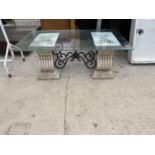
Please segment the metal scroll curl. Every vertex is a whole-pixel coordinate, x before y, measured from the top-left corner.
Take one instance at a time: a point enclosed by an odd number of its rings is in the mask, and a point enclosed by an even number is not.
[[[66,53],[68,54],[63,53],[60,51],[56,54],[56,58],[54,62],[55,66],[59,69],[61,69],[65,67],[69,59],[71,59],[72,61],[73,57],[73,53],[71,52]]]
[[[92,69],[96,67],[96,53],[98,52],[94,51],[96,52],[92,51],[88,51],[90,52],[85,53],[87,52],[81,52],[77,53],[79,54],[79,59],[77,60],[81,61],[82,60],[87,68]]]
[[[57,55],[61,50],[62,52],[63,47],[63,43],[59,40],[58,40],[53,51],[51,52],[55,55]]]
[[[86,67],[90,69],[95,68],[96,66],[96,52],[97,54],[96,50],[94,53],[94,51],[90,51],[86,53],[87,52],[78,52],[76,49],[75,51],[66,53],[64,53],[61,51],[53,52],[54,55],[56,55],[56,58],[54,62],[55,66],[59,69],[60,69],[64,68],[68,61],[71,60],[69,61],[74,61],[76,59],[79,61],[83,61]]]

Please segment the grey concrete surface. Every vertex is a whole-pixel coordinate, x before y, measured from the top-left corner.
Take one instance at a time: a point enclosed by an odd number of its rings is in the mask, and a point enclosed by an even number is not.
[[[113,62],[113,69],[114,79],[110,80],[93,80],[91,77],[93,71],[86,68],[82,62],[70,62],[61,72],[61,78],[57,80],[41,81],[37,80],[37,76],[39,69],[39,62],[36,54],[34,53],[26,57],[26,62],[22,62],[21,57],[16,57],[14,62],[9,63],[9,67],[13,75],[13,76],[10,80],[6,75],[2,64],[0,64],[0,134],[67,134],[144,134],[155,134],[155,65],[130,65],[127,60],[127,53],[123,52],[114,53]]]

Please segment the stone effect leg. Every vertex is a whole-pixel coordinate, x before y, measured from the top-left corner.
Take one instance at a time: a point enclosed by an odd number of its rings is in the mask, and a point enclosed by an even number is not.
[[[38,53],[37,51],[40,63],[41,71],[38,76],[38,80],[47,80],[58,79],[60,76],[60,71],[56,70],[55,71],[53,60],[53,54],[49,51],[39,51]]]
[[[111,69],[112,69],[112,51],[107,51],[101,52],[102,51],[98,52],[97,57],[97,66],[94,72],[92,77],[95,79],[112,79],[113,77]]]

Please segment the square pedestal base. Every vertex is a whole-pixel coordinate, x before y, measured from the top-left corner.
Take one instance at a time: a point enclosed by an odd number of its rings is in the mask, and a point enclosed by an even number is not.
[[[60,77],[60,71],[59,70],[55,70],[52,72],[53,71],[49,72],[40,72],[38,75],[37,79],[40,80],[53,80],[61,78]]]
[[[114,78],[112,72],[113,71],[108,70],[110,71],[103,71],[95,70],[92,76],[93,79],[113,79]]]

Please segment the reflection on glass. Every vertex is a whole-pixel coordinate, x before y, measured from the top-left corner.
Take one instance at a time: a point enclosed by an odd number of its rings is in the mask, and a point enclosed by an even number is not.
[[[58,38],[59,34],[60,33],[41,33],[39,34],[35,37],[33,41],[30,45],[32,47],[40,47],[38,46],[43,47],[54,47]]]
[[[91,36],[92,35],[95,46],[120,46],[121,45],[117,39],[113,34],[112,32],[91,32]]]

